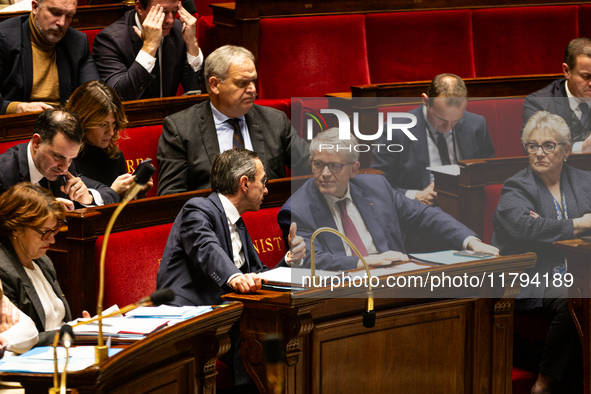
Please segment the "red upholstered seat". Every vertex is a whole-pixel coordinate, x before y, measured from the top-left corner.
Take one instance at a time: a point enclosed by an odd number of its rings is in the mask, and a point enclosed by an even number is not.
[[[199,18],[198,23],[197,29],[198,33],[198,44],[204,55],[204,59],[214,50],[219,47],[219,40],[217,34],[216,26],[213,22],[213,15],[211,15],[211,7],[206,7],[210,10],[210,14],[203,14],[199,12],[200,15],[204,15]]]
[[[120,307],[133,303],[142,298],[149,295],[156,290],[156,278],[159,265],[172,225],[172,223],[153,226],[140,229],[129,230],[111,234],[109,240],[105,262],[105,293],[103,305],[106,308],[114,304]],[[95,246],[95,259],[97,266],[97,273],[104,236],[97,238]]]
[[[532,388],[537,378],[537,373],[520,369],[516,367],[513,367],[512,372],[512,394],[530,394]]]
[[[430,80],[441,72],[453,73],[465,78],[475,77],[472,44],[472,23],[470,10],[453,10],[445,11],[397,12],[366,15],[367,47],[371,83],[384,83],[404,81]],[[351,56],[356,56],[355,52],[349,52]]]
[[[6,141],[0,142],[0,154],[2,154],[4,153],[10,148],[21,143],[27,142],[29,141],[27,138],[26,140]]]
[[[580,4],[579,7],[579,37],[591,37],[591,4]]]
[[[147,193],[148,197],[156,196],[157,192],[157,185],[159,168],[157,160],[157,151],[158,143],[162,130],[162,125],[149,126],[129,128],[122,132],[122,136],[119,140],[119,146],[124,155],[127,165],[128,173],[132,173],[140,162],[148,158],[153,159],[152,163],[155,168],[155,172],[153,176],[154,185]]]
[[[350,91],[350,85],[361,85],[370,83],[365,36],[365,17],[361,15],[339,15],[333,16],[261,19],[259,23],[260,31],[258,69],[260,98],[322,97],[327,93]]]
[[[483,238],[483,242],[490,244],[491,238],[494,230],[492,222],[492,217],[497,207],[499,201],[502,188],[502,184],[495,185],[491,185],[485,186],[484,191],[485,195],[484,210],[484,221]]]
[[[270,268],[275,267],[287,253],[284,243],[281,229],[277,221],[277,217],[280,207],[274,207],[272,208],[264,208],[256,212],[248,212],[242,215],[245,224],[259,256],[262,262]]]
[[[560,73],[564,54],[564,50],[569,41],[577,37],[579,32],[578,23],[578,7],[574,5],[570,6],[552,6],[501,8],[482,9],[473,11],[473,41],[475,68],[475,77],[521,75]]]
[[[496,137],[498,133],[497,126],[497,114],[494,100],[470,100],[467,106],[467,111],[476,114],[480,115],[484,117],[486,121],[488,131],[496,151],[497,149],[497,144]]]
[[[513,98],[503,99],[497,98],[495,102],[497,117],[497,130],[496,143],[494,139],[496,157],[511,157],[524,156],[524,152],[521,143],[520,131],[523,123],[523,98]]]
[[[88,39],[90,52],[92,53],[93,45],[96,35],[102,30],[100,29],[90,29],[88,30],[82,30],[82,32],[86,34]]]
[[[255,100],[255,104],[270,107],[279,110],[285,113],[290,120],[292,115],[291,108],[291,99],[287,98],[288,99],[259,99]]]

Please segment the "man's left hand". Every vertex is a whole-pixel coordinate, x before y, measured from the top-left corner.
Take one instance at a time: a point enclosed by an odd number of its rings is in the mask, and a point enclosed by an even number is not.
[[[291,222],[290,231],[288,238],[289,242],[289,248],[290,252],[288,256],[289,261],[287,262],[290,264],[299,265],[300,261],[305,258],[306,254],[306,245],[302,237],[296,235],[297,228],[297,224],[295,222]]]
[[[467,249],[477,252],[488,253],[498,256],[499,254],[499,249],[491,245],[486,244],[477,239],[473,239],[467,244]]]
[[[197,19],[192,15],[185,9],[183,8],[181,0],[179,3],[179,8],[178,10],[179,18],[183,26],[182,29],[183,38],[186,44],[187,48],[187,52],[192,56],[197,57],[199,54],[199,48],[196,35],[197,33],[196,27],[197,25]]]
[[[66,171],[65,176],[67,181],[65,185],[59,189],[67,195],[68,195],[69,199],[80,203],[85,205],[89,205],[93,203],[94,199],[92,195],[88,190],[86,186],[83,181],[79,177],[75,177],[68,171]]]

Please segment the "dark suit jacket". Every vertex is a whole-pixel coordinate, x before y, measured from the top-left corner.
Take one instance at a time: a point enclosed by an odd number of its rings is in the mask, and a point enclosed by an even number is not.
[[[163,195],[210,188],[209,178],[214,158],[220,151],[214,119],[209,100],[164,118],[163,131],[159,141],[157,158],[159,165],[158,195]],[[285,178],[285,166],[291,167],[297,175],[310,173],[308,143],[299,137],[284,113],[272,108],[254,105],[245,116],[254,151],[258,153],[269,179]]]
[[[2,282],[4,293],[12,303],[33,320],[39,333],[39,341],[37,346],[47,346],[51,344],[55,335],[55,331],[46,332],[45,325],[45,313],[38,295],[32,283],[18,257],[9,239],[5,237],[0,237],[0,279]],[[42,271],[44,276],[47,280],[60,300],[64,303],[66,313],[64,319],[68,323],[72,318],[69,306],[57,281],[55,270],[51,261],[46,255],[34,261]]]
[[[217,193],[212,193],[208,198],[193,198],[187,202],[175,220],[168,239],[157,275],[157,288],[171,288],[175,293],[175,298],[172,304],[177,306],[192,305],[209,305],[221,303],[221,295],[232,291],[225,283],[235,273],[260,272],[267,269],[260,261],[248,232],[243,224],[239,229],[246,262],[240,271],[234,264],[232,256],[232,247],[226,214]]]
[[[519,172],[504,183],[498,206],[493,216],[494,233],[491,243],[499,248],[502,255],[509,255],[530,252],[535,252],[538,257],[535,267],[528,271],[530,278],[537,272],[541,275],[551,271],[554,265],[564,263],[564,255],[553,247],[552,242],[574,238],[574,231],[572,219],[580,217],[586,213],[591,213],[591,172],[579,170],[565,165],[561,175],[561,184],[566,201],[569,220],[558,220],[553,197],[542,181],[533,174],[529,167]],[[518,298],[536,298],[536,303],[529,305],[535,307],[541,307],[543,295],[545,288],[545,281],[540,278],[541,285],[523,288]],[[536,219],[530,217],[530,209],[535,212],[541,217]]]
[[[30,101],[33,79],[33,66],[31,40],[31,33],[29,25],[29,15],[17,16],[0,23],[0,91],[3,101],[0,114],[4,114],[8,105],[12,101]],[[61,41],[56,45],[57,61],[60,89],[60,99],[62,103],[66,102],[74,90],[82,83],[99,78],[92,55],[90,54],[87,36],[83,33],[69,27],[67,32]]]
[[[569,126],[572,122],[571,111],[565,87],[567,79],[561,79],[553,82],[544,88],[527,96],[524,102],[523,119],[522,133],[525,126],[530,117],[534,115],[536,112],[544,110],[562,117]]]
[[[379,175],[358,175],[350,180],[350,194],[360,213],[377,249],[381,253],[391,250],[405,253],[402,235],[419,234],[428,238],[438,237],[452,243],[459,248],[468,236],[476,236],[475,233],[438,208],[423,205],[419,201],[409,199],[391,188],[386,179]],[[289,226],[292,221],[297,223],[297,233],[304,238],[308,251],[310,251],[310,239],[313,232],[321,227],[337,228],[326,200],[315,184],[313,179],[309,179],[284,205],[278,215],[278,221],[284,233],[289,230]],[[316,268],[328,270],[341,270],[352,269],[357,266],[358,257],[346,255],[341,238],[331,233],[320,233],[315,240]],[[304,266],[310,267],[310,255],[305,259]]]
[[[413,142],[400,130],[393,132],[391,141],[387,141],[386,128],[385,124],[383,135],[374,143],[387,145],[400,144],[404,149],[400,152],[388,152],[383,145],[379,148],[374,147],[371,167],[382,170],[393,188],[404,194],[408,189],[415,190],[424,190],[430,183],[430,172],[426,169],[430,164],[428,145],[428,137],[426,133],[427,124],[423,114],[423,105],[408,112],[417,117],[417,124],[409,130],[418,140]],[[459,146],[459,151],[461,159],[490,158],[495,156],[494,148],[486,124],[485,118],[479,115],[465,112],[463,117],[454,128],[455,137]],[[399,123],[409,123],[409,119],[401,119]]]
[[[130,10],[120,19],[104,29],[96,36],[93,47],[93,53],[100,76],[109,85],[115,89],[123,101],[159,97],[159,76],[156,72],[156,66],[151,74],[135,60],[144,43],[134,31],[136,10]],[[180,82],[186,91],[200,89],[205,92],[203,81],[203,66],[198,72],[194,72],[187,62],[187,52],[185,43],[182,36],[182,23],[177,19],[169,34],[165,37],[161,45],[162,55],[163,97],[175,96]],[[151,84],[155,84],[156,89],[148,89]]]
[[[10,187],[20,182],[30,181],[30,174],[27,153],[28,142],[14,146],[7,150],[4,154],[0,155],[0,194],[4,193]],[[68,170],[73,176],[80,176],[82,180],[88,188],[97,190],[101,195],[105,204],[115,203],[120,201],[118,194],[111,188],[96,181],[77,174],[73,161]],[[59,189],[66,184],[62,176],[55,181],[49,183],[50,189],[54,197],[70,198]],[[84,207],[75,201],[76,209]]]

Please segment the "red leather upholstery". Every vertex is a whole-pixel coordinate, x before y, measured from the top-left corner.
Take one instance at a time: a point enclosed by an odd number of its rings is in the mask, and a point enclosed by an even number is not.
[[[498,133],[497,120],[497,113],[495,104],[495,100],[477,100],[475,101],[469,101],[467,107],[467,111],[483,116],[485,118],[490,137],[496,152],[498,144],[496,138]]]
[[[156,196],[157,192],[157,187],[159,167],[157,160],[157,151],[158,143],[162,130],[162,125],[154,125],[141,127],[129,128],[122,132],[122,136],[119,140],[119,146],[124,155],[127,165],[128,173],[132,173],[140,162],[148,158],[153,159],[152,163],[155,168],[155,172],[153,176],[154,185],[147,193],[148,197]]]
[[[591,4],[579,4],[579,14],[578,18],[579,24],[579,37],[591,37]]]
[[[370,69],[371,83],[383,83],[403,81],[431,80],[434,76],[443,72],[454,73],[464,78],[475,77],[472,46],[472,23],[470,10],[397,12],[378,14],[367,14],[366,20],[368,64]],[[356,52],[348,52],[353,56],[357,56]],[[341,38],[347,40],[349,35]]]
[[[28,142],[29,141],[27,138],[26,140],[6,141],[0,142],[0,154],[1,154],[5,153],[8,149],[14,146],[24,142]]]
[[[272,208],[264,208],[256,212],[248,212],[242,215],[245,224],[259,256],[262,262],[270,268],[275,267],[287,253],[284,243],[281,229],[277,221],[277,217],[280,207],[274,207]]]
[[[291,106],[291,99],[259,99],[255,100],[255,104],[270,107],[279,110],[285,113],[290,120],[292,115]]]
[[[523,106],[524,98],[513,98],[503,99],[497,98],[495,102],[497,117],[497,141],[493,140],[495,148],[496,157],[511,157],[524,156],[524,152],[521,143],[520,131],[523,123]]]
[[[560,73],[564,50],[569,41],[577,37],[579,32],[578,23],[578,9],[577,5],[564,6],[522,7],[474,10],[472,23],[474,56],[476,77],[541,74]]]
[[[102,29],[91,29],[87,30],[82,30],[82,32],[86,34],[88,39],[90,52],[92,53],[93,48],[93,44],[96,36],[101,30]]]
[[[209,14],[203,14],[199,12],[200,15],[204,15],[199,18],[198,23],[197,29],[198,33],[198,44],[204,55],[204,59],[214,50],[219,47],[219,40],[217,34],[216,26],[213,22],[213,17],[211,10]],[[212,8],[208,7],[207,7],[210,11]]]
[[[513,366],[512,373],[512,394],[530,394],[532,388],[537,378],[538,374],[534,372],[523,370]]]
[[[133,303],[142,298],[149,295],[156,290],[156,278],[159,264],[173,223],[169,223],[140,229],[129,230],[111,234],[109,240],[105,262],[105,293],[103,305],[105,308],[115,304],[121,307]],[[102,245],[105,237],[101,236],[97,240],[95,246],[95,260],[98,272]]]
[[[259,24],[260,30],[260,40],[258,65],[259,85],[259,98],[316,97],[322,97],[327,93],[349,91],[351,85],[361,85],[370,83],[365,36],[365,17],[361,15],[340,15],[334,16],[283,18],[261,19]]]

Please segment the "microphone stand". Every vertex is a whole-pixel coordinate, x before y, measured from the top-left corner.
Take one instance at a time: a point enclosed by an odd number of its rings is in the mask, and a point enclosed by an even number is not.
[[[136,176],[136,182],[127,193],[112,215],[109,221],[104,234],[104,239],[101,252],[99,276],[99,291],[97,303],[98,337],[98,343],[95,347],[95,363],[99,364],[108,358],[108,348],[104,345],[102,319],[104,291],[104,272],[106,252],[109,236],[115,221],[120,213],[130,200],[132,200],[148,181],[156,169],[151,165],[137,167]]]
[[[363,325],[367,328],[374,328],[376,318],[374,306],[373,290],[371,284],[371,276],[368,263],[355,246],[346,236],[333,228],[325,227],[321,227],[314,232],[311,237],[311,273],[312,287],[320,287],[320,277],[316,283],[315,266],[315,252],[314,241],[317,235],[323,232],[330,232],[342,238],[356,254],[362,262],[366,270],[368,278],[368,288],[367,293],[366,308],[363,314]]]

